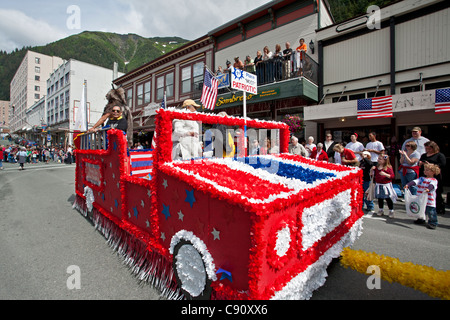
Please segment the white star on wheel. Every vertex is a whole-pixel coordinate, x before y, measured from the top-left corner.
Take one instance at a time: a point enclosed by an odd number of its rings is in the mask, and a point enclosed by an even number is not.
[[[161,234],[161,238],[164,242],[166,240],[165,233],[162,232]]]
[[[184,216],[181,210],[178,212],[179,220],[183,221],[183,218]]]
[[[166,179],[164,179],[162,185],[163,183],[164,188],[166,189],[168,186],[168,184]]]
[[[220,231],[218,231],[214,228],[212,232],[211,233],[213,234],[214,238],[213,240],[220,240]]]

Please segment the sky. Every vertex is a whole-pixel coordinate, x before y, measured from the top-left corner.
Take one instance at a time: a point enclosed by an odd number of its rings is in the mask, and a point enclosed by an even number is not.
[[[163,0],[79,0],[0,0],[0,50],[10,52],[17,48],[28,46],[44,45],[66,37],[86,31],[97,31],[112,32],[122,34],[134,33],[144,37],[169,36],[176,36],[190,40],[197,39],[218,27],[260,6],[272,2],[268,0]]]

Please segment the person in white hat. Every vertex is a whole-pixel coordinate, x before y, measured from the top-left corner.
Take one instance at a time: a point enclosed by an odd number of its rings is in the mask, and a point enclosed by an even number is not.
[[[173,122],[173,128],[172,141],[173,145],[172,154],[172,160],[188,160],[193,158],[197,158],[202,156],[202,150],[201,145],[199,139],[199,125],[196,121],[175,119]],[[188,99],[183,102],[182,108],[187,110],[189,112],[196,112],[200,105],[196,104],[194,100]]]

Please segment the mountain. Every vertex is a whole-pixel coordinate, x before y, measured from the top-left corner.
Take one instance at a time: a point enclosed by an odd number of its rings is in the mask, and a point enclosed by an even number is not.
[[[371,5],[376,5],[382,7],[397,1],[399,0],[328,0],[332,14],[336,22],[337,23],[341,22],[359,15],[367,13],[367,8]]]
[[[27,47],[8,53],[0,51],[0,100],[9,100],[9,91],[10,83],[16,71],[28,50],[48,55],[61,57],[66,60],[73,59],[112,69],[114,62],[118,63],[120,72],[128,72],[173,50],[188,42],[188,40],[177,37],[163,37],[145,38],[135,34],[128,34],[124,35],[104,32],[94,32],[86,31],[79,34],[71,36],[43,46]]]

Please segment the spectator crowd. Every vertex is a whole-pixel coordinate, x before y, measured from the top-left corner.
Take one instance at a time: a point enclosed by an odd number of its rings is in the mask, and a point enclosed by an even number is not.
[[[15,163],[19,163],[22,170],[24,170],[24,164],[29,164],[33,165],[39,163],[50,163],[50,162],[71,164],[74,163],[75,158],[72,145],[65,148],[56,146],[47,147],[39,146],[27,146],[27,147],[11,144],[12,145],[0,146],[0,170],[3,170],[2,162]]]
[[[443,197],[443,171],[446,165],[446,158],[436,142],[430,140],[422,135],[421,127],[414,127],[411,133],[412,137],[405,140],[400,147],[395,138],[391,139],[391,145],[387,148],[377,139],[377,135],[374,131],[368,135],[369,141],[365,146],[359,141],[356,133],[352,134],[349,142],[345,144],[334,142],[331,134],[327,134],[324,142],[315,144],[314,138],[310,137],[301,144],[295,136],[291,137],[289,152],[318,160],[359,167],[363,170],[363,191],[367,191],[372,182],[374,189],[374,199],[370,198],[365,194],[364,203],[369,213],[376,217],[384,215],[384,203],[388,205],[390,219],[394,217],[394,202],[403,196],[406,188],[413,195],[424,193],[428,193],[426,212],[428,220],[427,227],[434,230],[437,225],[437,214],[445,214],[445,205]],[[394,183],[396,175],[397,170],[401,183],[401,188]],[[419,219],[414,223],[421,224],[426,224],[424,219]],[[375,212],[374,200],[377,201],[379,210]]]

